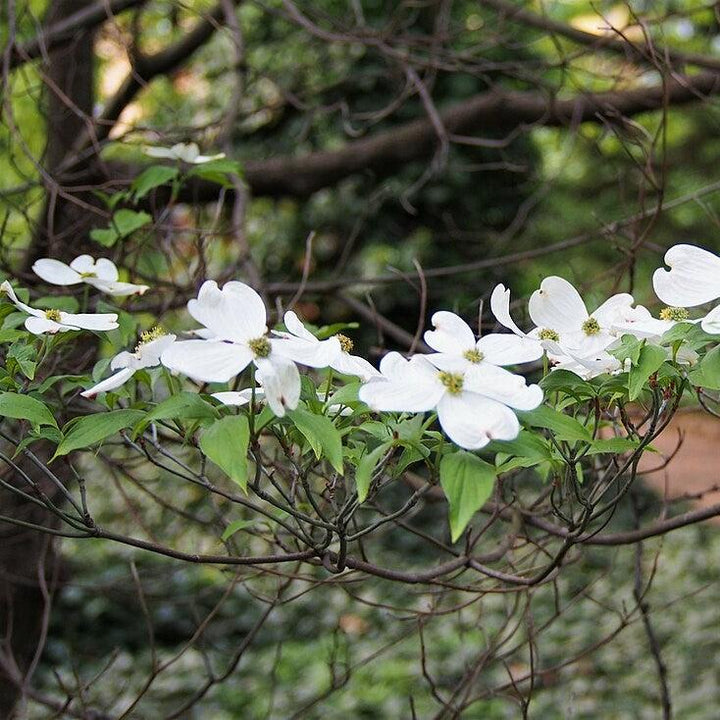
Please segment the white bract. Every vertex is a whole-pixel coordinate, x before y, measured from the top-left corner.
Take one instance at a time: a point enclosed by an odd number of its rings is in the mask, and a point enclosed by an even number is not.
[[[25,321],[25,326],[28,331],[37,335],[46,333],[50,334],[83,329],[95,331],[103,331],[112,330],[118,327],[117,314],[113,313],[97,314],[84,313],[80,314],[69,313],[55,309],[42,310],[33,308],[19,300],[12,287],[8,281],[4,281],[0,286],[0,292],[7,294],[11,301],[21,310],[30,315]]]
[[[588,313],[586,306],[578,292],[571,283],[557,276],[550,276],[542,281],[540,288],[532,294],[528,306],[529,314],[536,327],[530,334],[540,340],[551,353],[577,358],[586,358],[594,356],[610,347],[617,340],[617,335],[612,332],[613,324],[629,310],[634,302],[633,296],[625,293],[613,295],[592,313]]]
[[[695,246],[682,244],[671,247],[665,254],[664,262],[671,270],[657,269],[653,276],[653,286],[658,297],[669,306],[664,312],[678,315],[684,308],[702,305],[720,299],[720,257],[706,250]],[[720,334],[720,305],[709,313],[701,321],[702,330],[712,334]]]
[[[273,343],[273,350],[300,364],[315,368],[331,368],[342,374],[357,376],[365,380],[381,375],[366,359],[350,354],[354,344],[349,338],[341,334],[337,334],[325,340],[320,340],[307,330],[294,311],[287,311],[284,316],[284,321],[287,331],[272,331],[282,339]]]
[[[261,386],[254,389],[248,388],[238,391],[227,391],[212,393],[213,397],[225,405],[240,407],[251,403],[254,395],[255,402],[264,402],[265,398],[265,391]],[[341,404],[328,404],[327,409],[328,413],[332,415],[338,414],[347,416],[353,413],[352,408]],[[317,395],[319,401],[323,402],[326,394],[318,390]]]
[[[113,357],[110,364],[111,370],[119,370],[115,374],[81,393],[82,396],[92,398],[100,393],[109,391],[118,388],[130,379],[137,370],[160,365],[160,358],[162,354],[176,339],[175,334],[167,334],[158,328],[154,329],[141,335],[140,341],[137,345],[134,352],[124,351]]]
[[[623,308],[613,321],[611,331],[618,336],[628,334],[640,339],[646,339],[651,341],[659,339],[666,332],[683,319],[681,313],[677,314],[674,320],[667,312],[660,318],[655,318],[644,306],[638,306],[634,308]]]
[[[468,449],[480,449],[493,439],[508,440],[515,438],[519,431],[519,422],[511,407],[522,410],[534,409],[542,402],[542,390],[537,386],[526,386],[523,379],[515,376],[513,382],[505,382],[495,373],[465,372],[466,364],[459,360],[456,364],[446,363],[449,369],[439,370],[425,356],[417,355],[406,361],[399,353],[388,353],[380,363],[381,378],[372,379],[359,389],[359,398],[375,411],[420,412],[437,410],[440,425],[451,440],[461,447]]]
[[[148,146],[144,148],[144,153],[150,157],[180,161],[190,164],[201,164],[224,158],[226,154],[222,153],[210,156],[200,154],[199,148],[196,143],[178,143],[169,148],[153,146]]]
[[[491,309],[498,322],[526,341],[540,343],[548,353],[548,358],[555,369],[565,369],[587,379],[603,374],[620,372],[622,367],[619,361],[607,352],[621,333],[616,332],[616,326],[621,320],[631,318],[635,310],[648,312],[643,308],[631,308],[633,300],[630,295],[615,295],[591,315],[587,313],[586,306],[573,286],[559,277],[545,279],[535,296],[533,321],[538,325],[528,335],[518,328],[509,313],[510,293],[502,284],[495,287],[491,296]],[[548,323],[544,328],[540,323]]]
[[[261,298],[252,288],[240,282],[233,281],[226,283],[221,291],[215,281],[206,281],[202,286],[196,299],[190,300],[187,307],[191,316],[205,327],[200,332],[205,339],[177,341],[162,353],[161,362],[172,371],[181,373],[199,382],[226,382],[240,373],[253,361],[257,369],[256,376],[263,386],[268,404],[276,415],[283,416],[287,410],[297,407],[300,394],[300,377],[294,362],[274,350],[276,341],[267,337],[266,310]]]
[[[62,286],[69,286],[84,283],[113,296],[124,296],[136,294],[142,294],[149,289],[147,285],[140,285],[118,281],[119,274],[117,268],[113,262],[102,257],[96,260],[89,255],[82,255],[77,257],[68,265],[58,260],[47,258],[39,259],[33,264],[32,269],[40,278],[49,283]]]
[[[435,330],[425,332],[424,337],[426,343],[437,352],[426,356],[429,361],[440,369],[445,369],[448,364],[455,368],[459,362],[466,372],[494,372],[516,378],[512,373],[502,369],[502,366],[526,363],[539,359],[543,353],[543,348],[538,341],[516,335],[500,334],[488,334],[476,341],[474,333],[464,320],[454,313],[445,311],[435,312],[431,319]]]

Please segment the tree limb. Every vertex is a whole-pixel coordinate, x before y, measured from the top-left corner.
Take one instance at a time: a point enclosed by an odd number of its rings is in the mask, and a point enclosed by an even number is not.
[[[664,84],[630,90],[578,95],[564,99],[538,92],[506,91],[497,89],[477,95],[442,112],[440,117],[448,133],[475,133],[507,132],[521,126],[552,127],[576,125],[583,122],[608,123],[627,117],[669,106],[684,105],[720,93],[720,73],[706,72],[691,76],[675,76]],[[406,123],[364,139],[350,142],[342,150],[314,152],[300,157],[280,157],[262,161],[250,161],[245,164],[245,178],[254,196],[288,196],[305,197],[356,173],[369,171],[386,176],[399,166],[431,155],[437,143],[437,133],[427,117]],[[210,182],[198,181],[187,185],[180,198],[186,201],[215,201],[220,187]]]
[[[217,29],[226,22],[226,10],[223,2],[219,2],[196,26],[177,42],[150,56],[135,53],[132,58],[133,67],[114,96],[109,100],[98,120],[97,136],[100,141],[106,138],[123,110],[146,85],[156,77],[170,73],[184,62],[210,39]],[[243,0],[231,0],[233,5],[238,5]]]
[[[694,53],[687,53],[662,46],[653,46],[649,42],[635,43],[625,39],[618,39],[614,34],[596,35],[524,9],[504,0],[480,0],[481,4],[497,11],[501,16],[513,21],[548,32],[556,34],[595,50],[602,50],[633,57],[638,60],[654,65],[659,58],[676,65],[690,65],[716,71],[720,71],[720,60],[705,55]]]
[[[143,4],[148,0],[100,0],[99,2],[84,8],[42,30],[35,38],[21,45],[14,45],[9,48],[9,69],[15,68],[27,62],[43,56],[46,52],[54,50],[71,42],[80,32],[89,30],[101,24],[120,12]],[[3,55],[8,52],[8,47],[2,50]]]

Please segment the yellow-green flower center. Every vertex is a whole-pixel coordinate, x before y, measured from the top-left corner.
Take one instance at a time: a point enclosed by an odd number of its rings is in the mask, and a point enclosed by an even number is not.
[[[587,336],[591,336],[599,334],[601,330],[600,326],[597,320],[593,317],[589,317],[582,325],[582,329]]]
[[[455,395],[462,393],[464,379],[462,374],[443,371],[441,371],[438,376],[442,384],[446,387],[448,392]]]
[[[45,311],[45,317],[49,320],[56,322],[61,322],[61,314],[59,310],[55,309],[50,309]]]
[[[80,272],[80,277],[84,279],[87,278],[96,277],[96,273],[94,272]]]
[[[269,356],[271,352],[271,345],[269,340],[265,337],[259,337],[248,342],[248,345],[257,358],[265,358]]]
[[[481,362],[484,358],[484,354],[476,349],[468,350],[463,353],[463,357],[470,362],[476,364]]]
[[[137,352],[144,345],[166,335],[167,333],[163,327],[158,325],[153,327],[148,331],[145,331],[141,333],[139,341],[136,346],[135,351]]]
[[[689,313],[687,309],[679,307],[665,307],[660,313],[660,320],[680,322],[687,320],[689,317]]]
[[[539,331],[538,336],[540,340],[548,340],[552,341],[559,342],[560,338],[559,334],[556,331],[549,328],[544,328]]]
[[[352,340],[346,336],[338,333],[335,336],[338,340],[340,344],[342,351],[346,353],[350,353],[354,348],[354,344]]]

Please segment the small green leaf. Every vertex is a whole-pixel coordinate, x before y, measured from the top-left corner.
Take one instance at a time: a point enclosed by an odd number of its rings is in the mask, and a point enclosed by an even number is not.
[[[662,335],[660,342],[665,345],[671,345],[677,341],[684,341],[695,327],[692,323],[680,322],[673,326]]]
[[[355,478],[356,490],[360,504],[365,501],[367,497],[372,479],[373,474],[379,461],[392,445],[391,441],[380,445],[370,452],[366,453],[361,457],[356,469]]]
[[[496,476],[494,467],[468,452],[460,451],[443,456],[440,465],[440,481],[449,503],[449,519],[452,542],[456,542],[477,510],[485,503],[492,493]]]
[[[717,346],[708,352],[699,364],[697,368],[689,374],[689,378],[693,385],[712,390],[720,390],[720,346]]]
[[[531,411],[520,412],[516,413],[524,423],[531,426],[551,430],[557,439],[572,442],[580,441],[591,442],[591,436],[587,428],[576,419],[547,406],[541,406]]]
[[[547,395],[549,392],[559,391],[570,395],[588,397],[594,397],[596,394],[595,388],[589,383],[571,371],[560,369],[551,372],[545,377],[539,383]]]
[[[623,363],[627,359],[630,359],[632,365],[637,364],[644,341],[628,334],[626,334],[621,337],[620,343],[613,349],[608,351]]]
[[[643,390],[648,379],[652,374],[656,372],[667,358],[667,354],[665,349],[654,345],[645,344],[642,348],[639,355],[637,363],[633,365],[629,373],[628,388],[630,401],[635,400]]]
[[[169,166],[153,166],[144,170],[133,182],[131,187],[134,194],[134,199],[137,201],[143,198],[152,190],[166,184],[177,176],[179,171],[177,167]]]
[[[148,213],[135,211],[124,208],[114,213],[111,220],[110,227],[105,229],[95,229],[90,232],[90,237],[97,242],[107,247],[114,245],[119,240],[128,236],[137,230],[151,222],[152,218]]]
[[[187,420],[200,420],[218,417],[217,410],[196,393],[188,392],[182,392],[171,396],[160,403],[141,420],[134,429],[136,435],[141,433],[147,425],[154,421],[166,419]]]
[[[297,428],[308,441],[318,460],[324,455],[329,461],[332,466],[339,474],[343,474],[342,440],[340,434],[330,419],[324,416],[311,413],[298,407],[296,410],[290,411],[288,415]]]
[[[106,439],[121,430],[132,426],[145,415],[142,410],[128,409],[122,409],[104,413],[97,413],[74,420],[69,423],[63,428],[64,438],[58,446],[54,457],[63,456],[74,450],[88,448]]]
[[[240,531],[252,526],[256,524],[254,520],[236,520],[228,525],[228,526],[224,531],[221,537],[222,541],[226,541],[235,534]]]
[[[621,437],[609,438],[594,440],[587,454],[590,455],[605,453],[619,454],[637,449],[638,441],[629,438]]]
[[[38,400],[29,396],[11,392],[5,392],[0,395],[0,416],[26,420],[35,425],[47,425],[56,426],[56,422],[52,414],[45,404]]]
[[[357,394],[360,387],[360,382],[350,382],[342,386],[329,397],[327,404],[328,406],[335,405],[347,405],[352,404],[354,405],[361,404]]]
[[[354,330],[359,328],[359,323],[355,322],[344,322],[336,323],[320,327],[313,333],[321,340],[323,340],[333,336],[346,330]],[[312,326],[308,329],[312,330]]]
[[[219,467],[235,482],[245,491],[247,490],[248,474],[248,466],[247,455],[250,435],[248,421],[244,415],[230,415],[217,420],[203,431],[199,441],[200,448],[207,458]]]
[[[37,354],[36,350],[32,346],[18,343],[11,346],[7,354],[9,372],[13,372],[11,360],[14,362],[18,370],[27,378],[31,380],[34,379],[35,372],[37,365],[35,361]]]

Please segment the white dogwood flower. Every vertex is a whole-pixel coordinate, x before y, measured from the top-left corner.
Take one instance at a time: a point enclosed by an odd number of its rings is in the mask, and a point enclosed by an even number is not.
[[[49,258],[38,259],[31,268],[40,278],[49,283],[62,286],[68,286],[85,283],[105,293],[115,296],[124,296],[136,294],[142,294],[148,290],[148,286],[118,281],[119,274],[117,268],[113,262],[102,257],[96,260],[89,255],[82,255],[77,257],[68,265],[61,261]]]
[[[497,377],[488,377],[479,372],[464,372],[466,365],[458,361],[453,369],[438,370],[425,356],[417,355],[406,361],[399,353],[388,353],[380,363],[381,378],[371,379],[359,389],[359,398],[375,411],[410,412],[421,412],[437,410],[439,423],[452,442],[466,449],[479,449],[494,439],[507,440],[515,438],[519,431],[519,422],[511,407],[523,410],[533,409],[542,402],[542,390],[537,386],[526,387],[523,380],[521,389],[516,383],[504,383]]]
[[[267,315],[262,299],[253,289],[243,283],[234,281],[226,283],[221,290],[215,281],[206,281],[200,289],[197,299],[190,300],[187,307],[190,315],[205,327],[200,332],[205,338],[175,342],[161,354],[161,363],[173,371],[181,373],[199,382],[226,382],[240,373],[253,361],[257,369],[256,377],[263,385],[268,404],[277,416],[283,416],[287,410],[297,407],[300,394],[300,378],[296,364],[275,350],[274,346],[277,341],[267,337]]]
[[[176,335],[166,333],[161,328],[157,327],[142,334],[134,352],[123,351],[113,357],[110,364],[110,369],[119,371],[80,394],[85,397],[92,398],[102,392],[106,392],[118,388],[130,379],[137,370],[158,366],[162,354],[176,339]]]
[[[116,313],[93,314],[87,313],[77,314],[69,313],[55,309],[42,310],[33,308],[19,300],[14,290],[8,281],[4,281],[0,286],[0,292],[7,294],[11,301],[21,310],[30,315],[25,321],[25,326],[28,331],[36,335],[48,333],[52,334],[74,330],[108,331],[118,328],[117,317]]]
[[[653,275],[653,284],[656,295],[669,306],[665,312],[681,313],[684,308],[699,306],[720,299],[720,257],[711,252],[692,245],[681,244],[672,247],[665,253],[664,262],[670,269],[658,268]],[[706,333],[720,334],[720,305],[701,319],[701,326]]]
[[[482,372],[495,371],[513,378],[518,378],[508,371],[502,369],[502,366],[526,363],[539,359],[543,353],[543,348],[537,341],[516,335],[500,334],[488,334],[476,341],[474,333],[464,320],[454,313],[440,310],[432,316],[431,321],[436,330],[425,332],[424,337],[426,343],[437,352],[426,356],[429,361],[440,369],[444,369],[449,360],[454,366],[459,361],[467,372]]]
[[[287,311],[284,316],[284,321],[287,331],[272,331],[281,339],[273,343],[273,350],[300,364],[315,368],[329,367],[342,374],[357,376],[365,380],[381,375],[366,359],[350,354],[353,348],[352,340],[344,335],[337,334],[325,340],[319,340],[306,328],[293,311]]]
[[[615,342],[618,337],[612,331],[614,322],[631,308],[634,302],[633,297],[626,293],[613,295],[590,314],[578,291],[565,279],[555,276],[550,276],[542,281],[540,288],[530,296],[528,309],[530,316],[536,327],[529,335],[540,340],[551,353],[573,357],[592,357],[605,350]]]
[[[618,314],[612,324],[611,331],[618,336],[629,334],[639,339],[645,339],[651,342],[661,339],[662,335],[680,322],[697,323],[701,320],[690,320],[688,312],[683,308],[666,308],[661,311],[659,318],[655,318],[645,306],[638,306],[634,308],[623,308]]]
[[[226,154],[222,153],[214,155],[201,155],[197,143],[178,143],[169,148],[154,146],[146,146],[144,149],[145,154],[154,158],[175,160],[184,162],[190,164],[201,164],[224,158]]]

